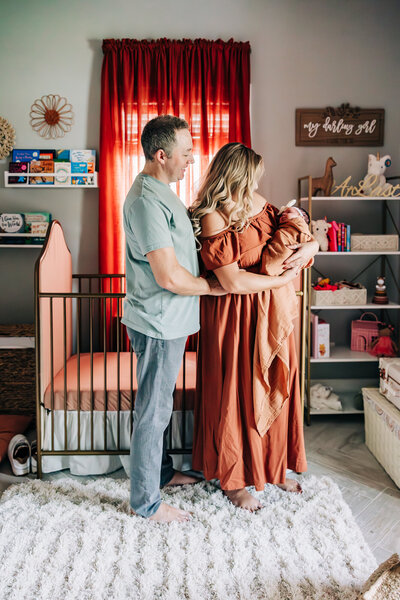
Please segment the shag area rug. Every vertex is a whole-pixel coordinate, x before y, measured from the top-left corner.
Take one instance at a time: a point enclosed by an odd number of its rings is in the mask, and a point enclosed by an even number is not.
[[[163,499],[173,505],[191,511],[194,518],[188,523],[157,524],[129,514],[129,481],[104,478],[83,483],[69,479],[44,482],[36,480],[12,486],[0,498],[0,599],[5,600],[263,600],[353,600],[367,578],[376,567],[376,562],[337,486],[330,479],[307,476],[301,479],[303,495],[290,494],[270,485],[257,495],[266,507],[254,514],[233,507],[213,483],[202,483],[182,488],[168,488],[162,492]]]

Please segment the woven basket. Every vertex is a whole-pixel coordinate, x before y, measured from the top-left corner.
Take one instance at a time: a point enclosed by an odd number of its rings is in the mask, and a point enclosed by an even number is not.
[[[391,234],[370,235],[360,234],[353,234],[351,237],[351,251],[365,252],[370,251],[397,251],[399,244],[399,236]]]
[[[311,304],[318,306],[343,305],[355,305],[366,304],[367,300],[367,291],[365,287],[360,288],[362,289],[357,289],[341,288],[337,290],[311,290]]]
[[[0,348],[0,413],[24,414],[31,415],[35,414],[35,348],[17,348],[19,349]],[[0,337],[29,337],[34,336],[34,325],[30,324],[19,324],[15,325],[0,325]]]
[[[371,349],[371,345],[374,339],[378,337],[379,326],[381,323],[373,312],[366,312],[361,315],[360,319],[351,321],[351,350],[361,352],[367,352]],[[374,320],[365,320],[364,317],[370,314]]]

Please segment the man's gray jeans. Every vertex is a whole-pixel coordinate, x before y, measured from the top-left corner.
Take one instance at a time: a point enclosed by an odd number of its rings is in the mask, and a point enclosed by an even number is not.
[[[160,489],[172,479],[174,472],[171,458],[166,452],[166,431],[171,417],[173,406],[173,393],[182,360],[187,337],[167,340],[153,338],[126,327],[137,359],[137,388],[130,454],[130,474],[131,484],[130,501],[132,509],[139,515],[149,518],[157,511],[161,503]]]

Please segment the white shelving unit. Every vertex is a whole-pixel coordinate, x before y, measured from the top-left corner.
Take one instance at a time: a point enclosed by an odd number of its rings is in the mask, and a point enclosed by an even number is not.
[[[377,362],[377,357],[371,355],[367,352],[359,352],[353,351],[349,348],[344,346],[332,346],[330,349],[330,358],[316,358],[310,357],[310,363],[322,363],[355,362]]]
[[[362,414],[359,404],[359,394],[367,379],[346,377],[341,378],[337,376],[340,369],[340,364],[351,363],[356,370],[356,364],[371,363],[371,369],[365,367],[369,372],[368,377],[375,374],[378,358],[366,352],[354,352],[350,348],[339,344],[331,346],[329,358],[312,358],[311,353],[311,311],[336,311],[345,318],[345,311],[351,312],[356,310],[369,311],[400,310],[400,296],[399,285],[395,281],[398,292],[396,301],[390,300],[388,304],[382,305],[373,303],[370,298],[364,305],[331,305],[327,306],[315,305],[309,305],[308,300],[311,296],[311,269],[305,276],[306,298],[308,299],[304,302],[302,323],[306,330],[303,334],[303,340],[304,354],[303,363],[306,372],[302,375],[305,379],[302,384],[304,396],[307,423],[310,424],[310,416],[318,414],[330,414],[334,415],[349,414]],[[339,219],[341,205],[340,200],[344,201],[347,206],[353,202],[382,202],[382,215],[392,201],[400,201],[400,196],[384,197],[366,197],[358,196],[336,197],[317,196],[299,197],[299,204],[308,204],[308,211],[312,219],[313,204],[332,201],[335,205],[331,205],[325,209],[329,215],[328,220]],[[318,382],[333,386],[333,391],[339,394],[342,401],[343,411],[311,409],[309,401],[309,392],[311,385]],[[317,269],[326,264],[326,257],[332,257],[335,261],[339,260],[340,268],[348,269],[354,257],[369,256],[381,256],[383,261],[388,256],[400,256],[400,251],[370,251],[366,252],[358,251],[354,252],[350,251],[346,252],[319,252],[315,257],[314,265]],[[323,364],[333,364],[334,378],[316,378],[314,369]],[[299,179],[299,191],[300,193],[301,180],[308,179],[308,185],[311,186],[311,177]],[[376,387],[376,380],[368,379],[370,386]],[[331,328],[331,341],[335,342],[335,332]],[[347,263],[341,260],[347,256]],[[354,398],[358,398],[357,405]],[[398,234],[398,228],[395,224]]]
[[[56,173],[12,173],[8,171],[5,171],[4,176],[4,183],[5,187],[22,188],[22,189],[26,188],[33,189],[37,188],[42,190],[45,189],[61,189],[66,188],[73,189],[78,188],[91,189],[98,188],[98,172],[90,173],[74,173],[70,176],[81,177],[93,176],[93,184],[80,185],[66,184],[29,184],[29,177],[55,177]],[[15,177],[27,177],[27,183],[9,183],[9,178]]]
[[[40,249],[43,245],[43,243],[37,244],[39,243],[31,244],[22,244],[2,243],[2,238],[6,237],[9,238],[13,237],[20,238],[38,238],[37,234],[25,233],[12,233],[14,234],[6,233],[0,233],[0,248],[10,248],[35,249],[39,248]]]
[[[346,256],[350,256],[379,255],[399,255],[400,251],[385,251],[381,252],[375,251],[350,251],[348,252],[319,252],[317,256],[339,256],[341,257]]]

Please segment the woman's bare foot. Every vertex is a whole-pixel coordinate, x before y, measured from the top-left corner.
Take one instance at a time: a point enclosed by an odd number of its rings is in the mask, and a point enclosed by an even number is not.
[[[177,486],[182,485],[200,483],[201,479],[191,476],[187,475],[179,471],[175,471],[175,472],[172,478],[164,487],[171,486]]]
[[[189,512],[178,509],[171,506],[163,502],[162,502],[157,510],[149,519],[156,522],[162,522],[166,523],[175,521],[182,522],[186,522],[190,520],[191,516]],[[131,508],[131,514],[134,515],[136,514]]]
[[[297,480],[287,478],[284,484],[276,484],[277,486],[286,491],[291,492],[298,493],[302,493],[302,489],[301,486]]]
[[[234,490],[223,490],[223,492],[232,503],[236,506],[240,508],[248,510],[252,512],[256,511],[262,508],[262,504],[244,488],[240,489]]]

